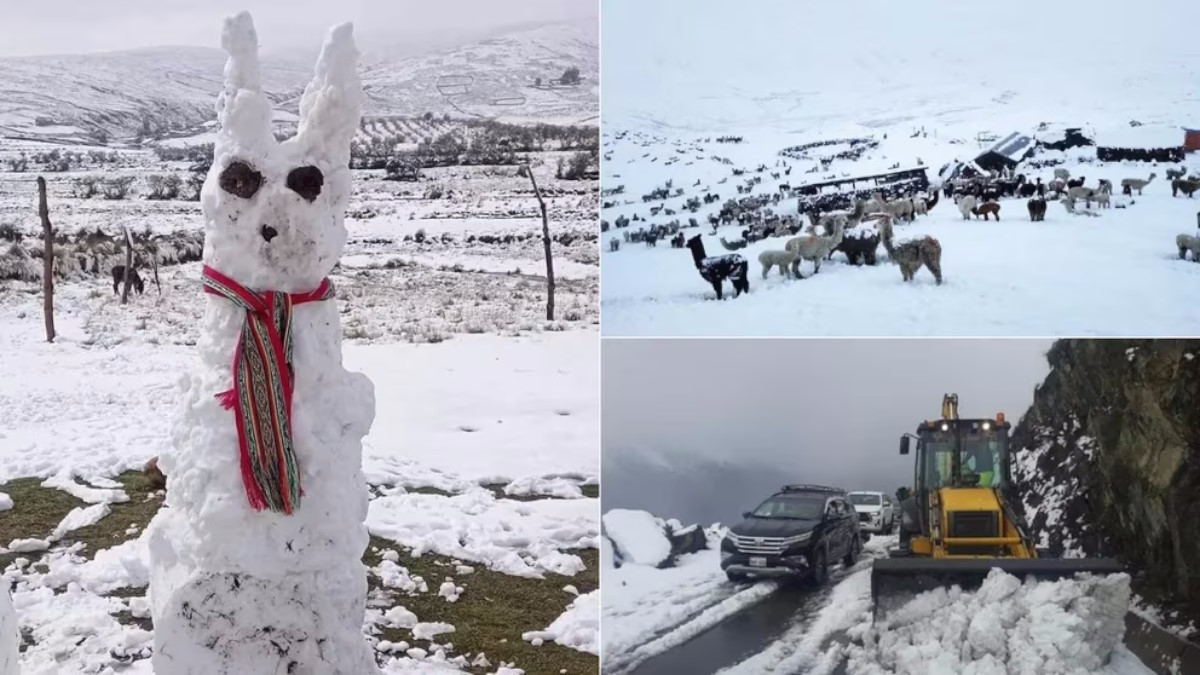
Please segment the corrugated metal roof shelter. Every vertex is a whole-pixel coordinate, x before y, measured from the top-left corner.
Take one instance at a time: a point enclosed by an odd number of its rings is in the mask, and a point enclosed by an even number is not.
[[[1190,152],[1196,151],[1200,151],[1200,129],[1189,129],[1185,129],[1185,149]]]
[[[989,171],[998,171],[1003,168],[1013,168],[1031,152],[1035,146],[1034,139],[1018,132],[1013,132],[998,142],[975,159],[975,163],[982,168]]]

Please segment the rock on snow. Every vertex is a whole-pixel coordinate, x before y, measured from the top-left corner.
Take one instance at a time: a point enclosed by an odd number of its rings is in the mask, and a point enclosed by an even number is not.
[[[671,544],[665,534],[662,524],[652,515],[645,511],[622,509],[614,509],[605,513],[602,520],[605,533],[616,548],[616,552],[623,562],[654,566],[658,565],[668,558],[671,552]]]

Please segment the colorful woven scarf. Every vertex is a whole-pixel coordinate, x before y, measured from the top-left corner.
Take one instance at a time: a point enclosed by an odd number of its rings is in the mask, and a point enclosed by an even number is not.
[[[327,278],[312,292],[292,294],[272,291],[254,293],[211,267],[205,266],[203,272],[204,292],[228,299],[246,310],[246,319],[235,351],[233,367],[234,388],[216,395],[224,407],[235,411],[243,482],[250,505],[257,510],[265,509],[291,514],[299,505],[302,492],[292,438],[291,417],[293,388],[292,353],[292,306],[332,298],[335,290]]]

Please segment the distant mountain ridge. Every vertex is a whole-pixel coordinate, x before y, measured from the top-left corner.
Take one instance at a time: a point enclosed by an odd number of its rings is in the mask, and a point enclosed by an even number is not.
[[[0,58],[0,137],[67,141],[148,138],[179,134],[215,119],[214,102],[220,89],[226,54],[219,49],[199,47],[162,47],[96,54]],[[364,115],[419,115],[429,111],[437,115],[499,117],[503,119],[580,122],[598,115],[599,38],[586,23],[568,22],[525,28],[489,39],[405,58],[364,61],[361,72],[368,101]],[[296,112],[300,94],[311,77],[313,62],[267,55],[263,57],[264,87],[284,120]],[[567,67],[579,68],[582,83],[568,87],[534,86],[537,77],[546,82],[561,75]]]

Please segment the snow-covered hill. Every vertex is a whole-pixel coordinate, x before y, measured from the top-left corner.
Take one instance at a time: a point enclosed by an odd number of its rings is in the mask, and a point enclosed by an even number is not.
[[[220,89],[225,53],[214,47],[165,47],[99,54],[0,58],[0,137],[75,140],[129,139],[143,131],[149,138],[184,134],[215,118],[212,102]],[[595,23],[567,22],[526,28],[485,40],[406,58],[363,58],[362,75],[368,98],[365,115],[418,115],[426,113],[554,122],[595,121],[599,90],[599,54]],[[278,118],[293,119],[303,87],[311,77],[312,62],[301,58],[263,57],[263,75],[266,92],[277,104]],[[551,86],[548,81],[560,77],[569,66],[580,69],[581,84]]]

